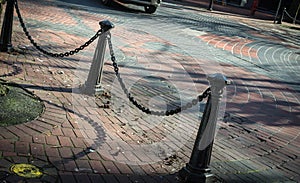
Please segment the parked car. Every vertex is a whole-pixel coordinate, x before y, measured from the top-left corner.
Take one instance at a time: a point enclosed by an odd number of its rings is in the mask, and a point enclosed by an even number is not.
[[[146,13],[150,13],[151,14],[155,12],[158,6],[160,6],[161,0],[117,0],[124,3],[139,5],[144,6],[145,11]],[[104,5],[109,5],[115,0],[101,0]]]

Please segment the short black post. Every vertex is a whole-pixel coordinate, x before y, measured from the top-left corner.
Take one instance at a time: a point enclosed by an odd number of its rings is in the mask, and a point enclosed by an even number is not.
[[[280,11],[281,3],[282,0],[279,0],[279,2],[276,13],[274,19],[274,25],[276,23],[279,11]]]
[[[210,4],[209,5],[208,10],[212,11],[213,9],[213,1],[215,0],[210,0]]]
[[[6,8],[4,17],[2,27],[0,41],[0,51],[3,52],[11,52],[13,49],[11,42],[12,32],[13,21],[14,5],[15,0],[7,0]]]
[[[282,23],[286,9],[285,7],[284,7],[281,14],[279,21],[278,20],[277,24],[282,24]]]
[[[217,120],[221,98],[222,98],[223,90],[226,84],[226,78],[222,74],[216,73],[218,74],[209,75],[208,79],[210,83],[211,87],[211,94],[208,99],[206,105],[198,132],[190,159],[188,164],[183,168],[179,172],[179,176],[184,182],[189,183],[197,183],[212,182],[214,178],[209,167],[211,156],[214,139]]]

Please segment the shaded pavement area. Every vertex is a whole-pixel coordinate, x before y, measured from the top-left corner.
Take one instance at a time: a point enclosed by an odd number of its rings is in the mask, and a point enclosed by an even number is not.
[[[80,86],[85,82],[96,46],[96,42],[77,55],[64,58],[52,58],[37,51],[24,35],[17,19],[15,19],[12,42],[17,51],[10,53],[0,53],[0,79],[16,83],[38,96],[43,102],[45,106],[43,114],[35,120],[22,124],[0,128],[0,180],[8,182],[164,182],[180,182],[176,174],[189,160],[204,107],[205,101],[179,114],[167,117],[151,116],[142,113],[131,104],[123,93],[115,75],[108,55],[106,55],[102,81],[104,93],[95,97],[81,94]],[[229,62],[220,62],[223,72],[233,83],[226,88],[226,96],[223,102],[223,113],[220,118],[214,143],[210,167],[215,176],[214,182],[299,182],[300,156],[299,124],[300,102],[299,91],[290,85],[298,84],[279,81],[265,75],[253,72]],[[190,100],[209,86],[205,74],[198,68],[199,64],[191,57],[172,50],[162,55],[158,47],[163,44],[168,45],[166,41],[159,37],[129,28],[122,23],[112,30],[113,45],[122,76],[131,93],[136,96],[138,101],[154,110],[168,109]],[[31,33],[42,48],[56,52],[73,49],[75,45],[82,45],[90,36],[87,32],[97,32],[99,20],[108,19],[113,22],[122,22],[117,17],[110,14],[90,12],[75,6],[69,7],[56,1],[49,0],[41,2],[29,1],[19,1],[20,7],[25,20],[30,20]],[[258,29],[276,29],[275,33],[264,37],[271,42],[289,41],[287,33],[295,31],[270,24],[272,16],[258,12],[256,17],[249,17],[241,13],[244,9],[226,6],[227,14],[221,11],[211,12],[203,10],[198,11],[205,15],[221,17],[244,23],[249,26],[258,26]],[[249,42],[236,37],[229,38],[210,34],[196,36],[202,44],[213,45],[215,49],[237,53],[243,58],[257,59],[260,55],[258,50],[248,46]],[[44,174],[36,178],[24,178],[11,172],[11,166],[21,163],[32,164],[39,168]],[[187,9],[194,9],[197,1],[182,2]],[[204,68],[215,68],[208,60],[200,60]],[[284,63],[299,62],[299,56],[291,56]],[[82,23],[85,27],[74,32],[74,27]],[[288,45],[294,49],[299,49],[299,44]],[[148,71],[155,71],[156,75],[147,75]],[[44,22],[47,26],[40,26],[39,22]],[[56,28],[63,26],[64,30]]]

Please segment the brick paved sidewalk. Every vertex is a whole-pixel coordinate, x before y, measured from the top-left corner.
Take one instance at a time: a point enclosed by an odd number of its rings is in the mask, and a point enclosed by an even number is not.
[[[254,16],[251,16],[250,14],[250,10],[246,8],[230,5],[223,5],[220,3],[215,2],[213,6],[213,13],[227,16],[229,15],[242,17],[249,18],[253,18],[263,20],[274,20],[274,15],[270,12],[256,11]],[[210,1],[210,0],[205,1],[189,0],[166,0],[166,2],[173,2],[181,4],[195,8],[208,9]]]
[[[102,84],[108,93],[97,97],[90,97],[79,93],[78,86],[84,82],[94,50],[95,44],[83,54],[63,59],[49,57],[38,52],[25,37],[17,21],[14,21],[13,44],[20,51],[13,53],[0,53],[0,78],[17,83],[42,99],[45,105],[45,111],[38,119],[23,124],[0,128],[0,181],[4,179],[8,182],[122,182],[178,182],[176,174],[189,160],[199,122],[199,109],[196,107],[184,113],[170,117],[150,117],[141,113],[126,100],[115,77],[109,59],[105,64]],[[246,70],[230,64],[222,63],[225,75],[234,82],[227,90],[226,122],[220,123],[214,146],[211,167],[216,176],[216,182],[243,182],[288,181],[295,182],[299,180],[299,111],[299,94],[284,83],[277,82],[265,76],[259,76]],[[142,102],[153,104],[153,110],[157,106],[167,107],[160,99],[169,97],[172,101],[180,99],[175,87],[163,78],[173,77],[178,78],[184,74],[182,67],[190,71],[205,82],[195,82],[195,91],[201,93],[207,86],[206,76],[194,68],[197,64],[182,61],[180,66],[174,60],[174,53],[157,56],[157,61],[149,64],[150,52],[156,51],[154,47],[165,42],[162,39],[152,35],[130,30],[125,26],[120,25],[113,30],[112,34],[120,42],[131,46],[119,47],[116,53],[123,75],[133,94],[137,95]],[[80,32],[96,32],[95,22],[101,19],[109,19],[113,22],[117,20],[108,16],[90,13],[85,11],[73,9],[67,11],[57,6],[50,6],[51,2],[21,2],[23,16],[34,22],[48,22],[51,28],[37,27],[31,32],[44,49],[53,48],[57,51],[68,50],[84,42],[89,36]],[[44,175],[38,179],[25,180],[21,177],[11,174],[5,178],[12,164],[29,163],[42,168]],[[217,48],[224,47],[218,37],[211,35],[198,37],[209,44],[215,44]],[[158,71],[158,75],[154,77],[142,77],[145,65],[151,70]],[[88,26],[74,34],[67,32],[79,22]],[[248,47],[240,45],[242,54],[253,56]],[[187,88],[191,81],[179,80],[180,87]],[[66,31],[56,31],[55,26],[66,26]],[[163,94],[161,98],[152,98],[158,93]],[[177,54],[183,61],[187,56]],[[56,12],[54,19],[49,12]],[[178,71],[178,76],[172,75]],[[150,46],[149,39],[154,45]],[[173,70],[169,71],[171,64]],[[125,63],[125,57],[129,63]]]
[[[207,10],[209,5],[209,0],[205,1],[189,0],[164,0],[167,2],[173,3],[185,6],[185,8],[197,10],[202,12],[206,12],[207,14],[211,14],[217,17],[221,17],[225,19],[230,19],[242,23],[244,23],[257,29],[261,29],[265,31],[270,31],[274,30],[275,33],[277,31],[288,34],[289,31],[297,35],[300,29],[300,24],[293,24],[285,22],[282,22],[282,24],[274,24],[274,20],[275,16],[272,12],[261,11],[259,10],[255,12],[255,15],[250,15],[251,13],[249,9],[237,6],[229,5],[225,5],[225,6],[220,3],[214,3],[213,11]]]

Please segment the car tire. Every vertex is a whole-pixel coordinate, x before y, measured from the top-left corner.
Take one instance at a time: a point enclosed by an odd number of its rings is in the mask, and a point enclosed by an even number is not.
[[[146,13],[147,13],[151,14],[155,12],[157,8],[156,6],[151,5],[149,6],[145,6],[144,8]]]
[[[112,4],[112,0],[101,0],[104,5],[109,6]]]

